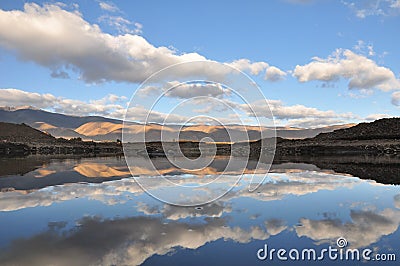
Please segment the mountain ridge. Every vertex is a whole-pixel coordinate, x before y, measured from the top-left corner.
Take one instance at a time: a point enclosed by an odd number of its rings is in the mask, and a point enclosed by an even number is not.
[[[114,141],[117,139],[122,139],[122,129],[123,121],[116,119],[99,116],[77,116],[55,113],[31,107],[0,107],[0,122],[14,123],[19,124],[24,123],[49,134],[55,137],[62,137],[67,139],[80,137],[85,140],[102,141]],[[162,134],[166,133],[163,137],[170,141],[176,139],[176,133],[181,127],[181,125],[162,125],[155,123],[150,123],[145,126],[139,123],[131,122],[126,127],[134,139],[140,140],[143,135],[143,130],[146,130],[146,140],[151,141],[157,141],[161,139],[161,128],[165,129]],[[186,140],[198,141],[205,137],[210,136],[216,141],[224,142],[229,141],[229,137],[225,129],[217,126],[205,125],[186,125],[179,134],[181,139]],[[352,126],[354,124],[344,124],[310,129],[290,127],[276,127],[276,135],[283,138],[298,139],[313,137],[322,132],[329,132],[339,128],[344,128]],[[250,140],[258,140],[261,136],[260,130],[256,127],[252,126],[246,126],[247,132]],[[243,130],[243,126],[239,125],[226,125],[235,136],[242,134]],[[270,127],[262,127],[265,136],[273,136],[274,134]]]

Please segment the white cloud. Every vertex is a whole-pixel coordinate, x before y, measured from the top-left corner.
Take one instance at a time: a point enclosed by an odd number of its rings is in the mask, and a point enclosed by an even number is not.
[[[337,113],[331,109],[326,111],[315,108],[302,105],[296,105],[288,106],[279,100],[268,100],[267,102],[271,110],[274,117],[278,123],[282,120],[286,120],[286,125],[290,126],[313,127],[345,123],[349,119],[354,119],[358,117],[351,113]],[[258,101],[247,105],[241,105],[242,110],[246,112],[248,116],[269,117],[269,111],[264,108],[263,100]]]
[[[42,7],[36,4],[24,4],[24,11],[15,10],[11,11],[0,10],[0,46],[15,51],[21,59],[32,61],[49,68],[54,71],[64,67],[68,70],[77,70],[85,82],[100,82],[112,80],[116,81],[141,82],[155,72],[169,65],[182,62],[202,60],[206,58],[196,53],[178,54],[174,51],[165,47],[156,47],[150,44],[141,36],[129,34],[114,36],[103,32],[97,25],[89,23],[83,19],[80,13],[66,11],[56,5],[47,4]],[[184,75],[197,70],[189,69]]]
[[[400,194],[399,194],[395,196],[394,199],[394,204],[396,208],[400,209]]]
[[[181,114],[169,114],[154,110],[150,111],[144,107],[139,105],[130,107],[127,111],[127,97],[110,94],[103,97],[103,98],[86,101],[58,97],[48,93],[44,94],[28,92],[11,88],[9,89],[0,89],[0,106],[9,106],[13,107],[24,106],[32,106],[65,114],[86,116],[89,115],[100,115],[114,118],[121,119],[127,114],[127,120],[134,121],[150,121],[156,123],[161,123],[167,121],[170,123],[182,123],[187,121],[191,117]],[[265,110],[265,103],[261,102],[256,102],[248,104],[241,104],[221,97],[230,93],[228,89],[213,83],[204,86],[204,90],[193,89],[200,84],[195,84],[185,83],[181,89],[172,90],[167,93],[168,97],[185,98],[197,97],[190,101],[196,108],[191,111],[205,113],[213,111],[224,111],[230,108],[238,111],[242,111],[252,118],[255,114],[260,117],[270,118],[270,113]],[[345,123],[349,119],[355,119],[358,117],[351,113],[337,113],[332,110],[325,111],[302,105],[298,105],[286,106],[281,100],[269,100],[268,103],[273,114],[277,122],[292,126],[310,127],[325,126],[331,124],[340,124]],[[238,123],[238,117],[220,117],[219,121],[223,123]],[[154,90],[159,93],[160,88],[155,88],[150,86],[145,88],[144,93],[149,94]],[[205,117],[199,122],[208,123],[213,121]],[[200,96],[209,96],[216,100],[205,99]],[[203,110],[200,106],[204,106]],[[173,86],[174,82],[170,84]]]
[[[285,225],[285,221],[277,219],[270,219],[265,222],[265,225],[269,234],[273,236],[274,235],[276,235],[287,229],[287,226]]]
[[[360,0],[354,1],[349,2],[343,1],[344,4],[353,11],[358,18],[363,19],[369,16],[394,16],[400,14],[400,0]]]
[[[187,121],[189,117],[183,115],[175,114],[170,114],[161,112],[154,110],[149,110],[142,106],[134,106],[130,107],[126,110],[118,110],[111,115],[114,117],[124,117],[126,112],[126,119],[129,121],[136,121],[150,123],[183,123]]]
[[[400,106],[400,91],[397,91],[393,93],[392,96],[392,104],[396,106]]]
[[[296,66],[293,75],[295,77],[301,82],[306,82],[316,80],[328,82],[338,80],[342,78],[349,80],[348,89],[360,89],[367,90],[375,88],[379,89],[383,91],[388,91],[400,88],[400,82],[389,68],[379,66],[372,60],[362,55],[357,54],[349,50],[338,49],[334,54],[325,59],[314,57],[312,62],[303,66],[299,65]]]
[[[256,75],[260,74],[262,72],[268,68],[269,64],[265,62],[251,62],[250,60],[246,59],[240,59],[232,62],[229,65],[238,69],[241,71],[249,71],[251,74]]]
[[[367,44],[362,40],[358,40],[356,45],[354,46],[354,50],[355,50],[360,53],[367,54],[369,56],[374,56],[375,54],[374,48],[372,44]]]
[[[265,76],[263,77],[267,80],[273,81],[277,81],[283,79],[286,75],[286,73],[278,68],[274,66],[270,66],[268,63],[264,62],[251,62],[250,60],[246,59],[239,59],[229,63],[229,65],[238,69],[238,70],[251,73],[253,75],[258,75],[263,72],[265,71]]]
[[[196,249],[208,243],[220,240],[228,240],[240,243],[248,243],[253,240],[263,240],[268,239],[270,235],[260,226],[253,226],[246,229],[236,226],[230,226],[225,219],[210,219],[198,224],[193,224],[186,222],[178,222],[164,223],[159,218],[147,217],[133,217],[117,219],[103,219],[92,217],[87,217],[79,220],[80,226],[62,233],[52,228],[28,238],[18,240],[10,244],[8,248],[1,251],[0,262],[4,265],[124,265],[139,265],[153,255],[164,255],[180,247],[186,249]],[[17,255],[24,250],[24,256]],[[95,237],[96,241],[86,241]]]
[[[48,108],[54,105],[58,98],[51,94],[43,94],[28,92],[16,89],[8,88],[10,89],[0,89],[0,106],[34,106],[38,108]]]
[[[97,115],[110,116],[118,111],[122,113],[125,109],[123,103],[128,99],[124,96],[119,96],[111,94],[97,100],[84,101],[59,97],[57,97],[51,94],[43,94],[28,92],[16,89],[8,88],[10,89],[0,89],[0,106],[32,106],[39,108],[46,109],[62,113],[77,115]],[[122,119],[122,116],[118,117]]]
[[[165,96],[178,98],[187,99],[200,96],[208,96],[213,97],[220,98],[225,95],[230,95],[230,89],[224,88],[221,84],[203,81],[195,81],[186,83],[182,83],[178,81],[171,81],[169,82],[165,82],[162,87],[154,85],[149,85],[139,89],[138,92],[140,96],[157,95],[161,95],[163,92]]]
[[[75,71],[79,73],[81,79],[89,83],[111,81],[140,83],[154,73],[168,66],[179,63],[194,61],[205,61],[205,57],[197,53],[179,53],[173,49],[165,47],[156,47],[151,44],[143,37],[135,34],[140,33],[143,26],[139,23],[133,23],[119,16],[103,16],[102,20],[112,26],[116,27],[122,34],[116,36],[103,32],[98,25],[87,22],[77,10],[70,12],[55,4],[45,4],[41,6],[34,3],[26,3],[23,11],[17,10],[8,11],[0,10],[0,46],[15,52],[23,60],[31,61],[48,68],[53,72],[53,76],[59,76],[66,77],[67,71]],[[181,77],[193,76],[193,74],[204,73],[204,76],[213,78],[217,75],[226,75],[215,70],[196,64],[176,74]],[[252,73],[260,73],[268,64],[261,62],[251,63],[244,59],[237,64]],[[102,7],[109,8],[110,4],[106,3]],[[129,29],[132,25],[135,29]]]
[[[221,202],[215,202],[205,205],[203,205],[201,209],[191,208],[183,208],[179,206],[175,206],[166,204],[158,207],[150,206],[144,203],[140,202],[137,205],[137,210],[142,212],[147,215],[153,215],[162,214],[163,217],[172,220],[178,220],[188,218],[205,216],[208,217],[222,217],[223,213],[228,213],[232,210],[231,206],[225,204]]]
[[[110,26],[114,28],[121,34],[129,33],[130,34],[141,34],[143,26],[139,23],[134,23],[120,16],[116,16],[104,15],[100,17],[99,16],[98,22],[103,22]],[[133,29],[132,27],[133,24]]]
[[[392,2],[390,6],[393,8],[400,8],[400,0],[396,0],[392,1]]]
[[[99,2],[99,5],[101,9],[106,11],[113,12],[117,12],[121,11],[119,9],[114,3],[110,2]]]
[[[300,219],[301,226],[296,227],[296,231],[299,237],[306,236],[316,241],[322,242],[331,240],[333,241],[340,237],[345,237],[352,248],[364,247],[377,242],[382,236],[391,234],[398,229],[400,221],[400,214],[398,210],[386,209],[378,213],[376,213],[369,211],[351,211],[350,216],[352,221],[350,222],[343,223],[339,220],[328,219],[322,220]]]
[[[268,80],[273,81],[277,81],[281,80],[287,75],[286,72],[283,71],[276,67],[272,66],[266,70],[266,72],[265,79]]]
[[[279,123],[283,125],[291,127],[312,128],[323,127],[335,125],[345,124],[349,123],[349,120],[344,118],[340,118],[339,114],[338,117],[334,118],[312,118],[314,117],[308,118],[292,119],[288,120],[285,124],[285,121],[276,121],[276,123]]]
[[[369,115],[364,119],[368,121],[373,121],[384,118],[392,117],[391,115],[387,114],[371,114]]]

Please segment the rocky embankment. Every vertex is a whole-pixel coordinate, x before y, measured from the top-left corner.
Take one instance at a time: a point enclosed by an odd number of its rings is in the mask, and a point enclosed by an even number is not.
[[[389,118],[375,121],[371,123],[361,123],[355,126],[349,128],[336,130],[329,133],[322,133],[313,138],[301,139],[285,139],[281,138],[271,139],[265,139],[248,143],[223,144],[219,143],[216,144],[216,155],[248,156],[247,145],[250,145],[250,158],[256,159],[260,157],[261,149],[263,149],[263,153],[268,155],[273,154],[273,149],[276,143],[275,157],[279,159],[287,157],[296,156],[318,157],[319,156],[378,156],[383,155],[396,156],[400,156],[400,118]],[[173,153],[178,147],[168,143],[154,142],[146,143],[147,153],[152,157],[166,156],[166,153]],[[201,155],[198,142],[180,142],[179,147],[184,155],[193,157]],[[212,154],[212,144],[204,144],[203,152]]]
[[[361,123],[352,127],[338,130],[328,133],[322,133],[313,138],[294,140],[277,138],[275,155],[277,159],[292,156],[306,156],[310,157],[327,156],[378,156],[383,155],[400,156],[400,118],[388,118],[378,120],[371,123]],[[0,154],[9,156],[35,154],[122,154],[122,148],[120,143],[113,142],[99,143],[77,139],[68,140],[54,137],[23,124],[0,123]],[[214,144],[190,141],[178,142],[179,148],[185,156],[195,157],[200,155],[201,151],[207,153],[219,155],[248,156],[246,146],[250,144],[250,157],[254,159],[259,158],[262,153],[270,154],[275,140],[266,139],[253,142],[229,144],[225,143]],[[180,155],[176,143],[147,142],[145,147],[150,157],[164,156],[168,153]]]
[[[61,138],[55,138],[38,130],[34,129],[27,125],[23,124],[4,123],[0,122],[0,156],[24,156],[32,154],[44,154],[48,155],[59,154],[91,155],[96,154],[122,154],[122,148],[120,143],[111,142],[103,143],[98,143],[91,141],[83,141],[80,139],[74,139],[68,140]]]
[[[277,138],[275,157],[296,156],[359,156],[363,155],[374,156],[385,155],[400,156],[400,118],[387,118],[374,121],[371,123],[361,123],[355,126],[349,128],[336,130],[329,133],[322,133],[313,138],[298,140],[292,140]],[[261,140],[251,144],[251,157],[256,158],[259,156],[262,146],[262,142],[267,140]]]
[[[400,156],[290,156],[278,157],[278,156],[274,158],[274,164],[293,163],[310,164],[327,171],[332,171],[339,173],[349,174],[358,177],[362,179],[373,180],[383,184],[393,184],[400,185],[400,180],[399,176],[400,170]]]

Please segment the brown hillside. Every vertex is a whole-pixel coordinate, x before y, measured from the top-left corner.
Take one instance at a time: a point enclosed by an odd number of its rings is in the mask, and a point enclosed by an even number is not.
[[[23,124],[16,124],[0,122],[0,141],[14,142],[19,143],[30,143],[34,142],[39,143],[46,143],[53,142],[56,140],[53,136],[46,134],[27,125]]]
[[[328,133],[322,133],[316,136],[314,139],[319,141],[324,140],[360,140],[383,139],[400,139],[400,118],[383,118],[370,123],[361,123],[355,126],[348,128],[336,130],[332,132]]]

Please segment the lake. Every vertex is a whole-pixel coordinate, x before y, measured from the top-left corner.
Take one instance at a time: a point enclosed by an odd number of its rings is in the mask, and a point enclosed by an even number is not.
[[[224,196],[206,205],[193,207],[180,207],[161,202],[142,190],[131,175],[123,157],[71,158],[29,157],[25,158],[5,158],[0,160],[0,265],[245,265],[398,265],[400,242],[400,187],[329,170],[319,168],[312,164],[286,162],[273,165],[267,177],[256,191],[250,193],[247,188],[249,180],[253,174],[264,176],[268,169],[258,169],[256,174],[250,162],[238,183]],[[146,168],[138,156],[134,175],[140,179],[185,177],[192,183],[204,183],[219,175],[226,165],[226,158],[218,157],[207,167],[194,174],[180,170],[163,158],[153,158],[157,170]],[[233,167],[218,180],[218,189],[233,178],[240,177],[240,173]],[[355,250],[361,255],[360,261],[347,257]],[[152,189],[157,190],[165,189],[154,182]]]

